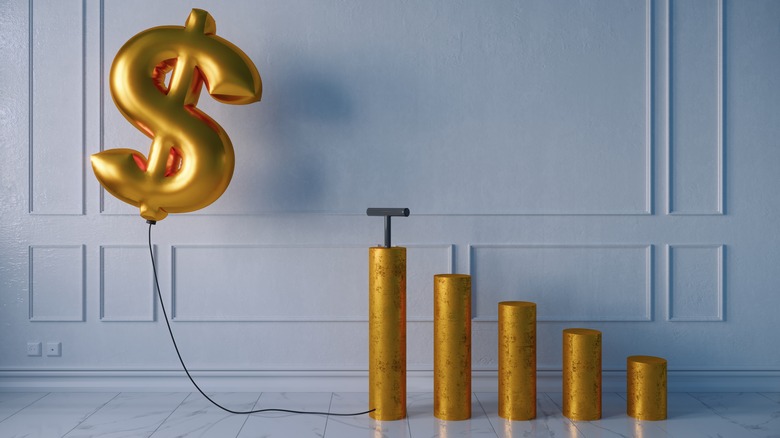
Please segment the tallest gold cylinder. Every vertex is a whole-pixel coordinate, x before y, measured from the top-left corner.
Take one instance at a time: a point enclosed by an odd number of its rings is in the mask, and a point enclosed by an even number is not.
[[[406,247],[370,247],[369,252],[369,409],[376,409],[368,415],[377,420],[398,420],[406,417]]]
[[[471,418],[471,276],[462,274],[440,274],[434,276],[434,417],[443,420],[465,420]]]

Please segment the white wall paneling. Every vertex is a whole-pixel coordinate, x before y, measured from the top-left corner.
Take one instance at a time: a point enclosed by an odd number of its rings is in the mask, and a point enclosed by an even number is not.
[[[724,245],[687,245],[668,245],[667,249],[668,307],[668,321],[724,321]]]
[[[672,214],[724,214],[723,180],[724,176],[724,114],[723,110],[724,94],[724,56],[723,39],[724,20],[722,0],[695,0],[691,1],[669,0],[668,45],[668,131],[668,212]]]
[[[101,277],[100,292],[100,320],[105,321],[155,321],[155,311],[156,295],[148,246],[127,245],[123,246],[100,246],[100,273]]]
[[[83,321],[85,314],[85,266],[84,259],[85,247],[81,245],[55,246],[29,246],[29,320],[34,321],[49,321],[54,322]]]
[[[29,168],[30,187],[29,212],[37,214],[84,214],[84,96],[85,90],[84,77],[85,5],[82,0],[29,0],[30,23],[29,34],[30,127],[29,132],[30,141]]]
[[[473,315],[477,321],[497,321],[497,302],[514,300],[537,302],[537,318],[541,321],[650,321],[652,317],[651,309],[652,297],[652,245],[621,245],[613,246],[591,245],[472,245],[471,250],[471,272],[473,276],[474,302]]]
[[[172,252],[173,288],[173,316],[176,321],[367,321],[368,250],[366,246],[275,246],[271,247],[243,246],[175,246]],[[411,321],[433,321],[432,296],[433,277],[436,273],[452,273],[452,245],[408,245],[407,250],[407,318]]]
[[[0,162],[0,322],[0,389],[42,378],[37,384],[66,387],[83,378],[114,382],[144,381],[175,385],[179,367],[157,309],[146,245],[147,227],[134,208],[101,191],[86,155],[118,147],[147,152],[152,142],[124,119],[111,100],[107,76],[116,51],[132,36],[153,26],[183,25],[192,7],[207,9],[217,22],[217,34],[239,46],[257,65],[264,81],[263,101],[245,106],[220,105],[203,92],[198,106],[223,126],[234,144],[237,159],[234,177],[224,196],[203,211],[171,215],[154,228],[160,283],[185,360],[201,373],[225,373],[224,385],[264,373],[265,383],[292,369],[286,381],[324,388],[333,375],[348,375],[350,384],[365,378],[367,351],[367,250],[381,239],[381,219],[364,217],[366,207],[410,207],[413,216],[392,222],[397,243],[408,247],[408,364],[422,383],[432,368],[432,275],[444,272],[473,273],[473,368],[477,374],[496,372],[497,301],[515,299],[538,302],[538,365],[549,377],[561,370],[561,329],[577,325],[603,330],[605,369],[621,372],[630,353],[666,356],[680,388],[733,389],[737,378],[747,386],[777,378],[780,354],[756,334],[771,332],[780,303],[780,235],[777,231],[780,150],[779,93],[780,2],[768,0],[508,1],[427,0],[423,2],[282,0],[196,1],[6,0],[0,18],[0,126],[4,140]],[[57,358],[25,356],[25,342],[58,340],[67,354]]]

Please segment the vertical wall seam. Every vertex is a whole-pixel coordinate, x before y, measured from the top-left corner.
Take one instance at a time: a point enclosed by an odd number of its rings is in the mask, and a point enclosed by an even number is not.
[[[725,36],[724,29],[725,21],[724,4],[723,0],[718,0],[717,7],[717,104],[717,175],[717,212],[720,214],[725,214],[724,183],[724,168],[725,164],[724,153],[724,132],[725,128],[724,111],[725,83],[724,79],[725,71],[725,65],[724,61],[725,53],[724,42]]]
[[[672,37],[672,13],[671,0],[666,0],[666,87],[665,91],[666,103],[666,136],[665,140],[666,158],[666,215],[672,214],[673,209],[672,188],[674,177],[672,173],[672,146],[671,148],[673,129],[672,119],[673,113],[673,108],[671,103],[672,93],[672,65],[673,61],[672,50],[673,50],[671,41]]]
[[[667,160],[666,167],[667,191],[666,215],[693,216],[699,215],[708,216],[725,215],[724,182],[725,178],[724,139],[725,124],[724,115],[724,77],[725,73],[724,52],[724,0],[717,0],[716,35],[716,156],[716,190],[715,209],[711,211],[702,210],[688,211],[676,211],[673,203],[674,163],[672,158],[674,126],[673,122],[672,87],[673,46],[672,41],[673,34],[672,25],[673,14],[672,9],[672,0],[667,0],[666,35],[667,35],[666,48],[667,63],[666,68],[666,120],[667,124],[666,141]]]
[[[655,106],[653,99],[653,33],[653,0],[646,0],[646,31],[645,76],[645,97],[646,101],[645,128],[645,144],[646,176],[645,205],[646,213],[652,215],[654,210],[653,207],[653,172],[654,168],[653,163],[653,153],[654,149],[653,138],[654,121],[653,112]]]
[[[33,121],[33,67],[33,34],[34,30],[33,21],[33,0],[29,0],[28,5],[28,119],[28,209],[28,213],[33,213],[34,206],[33,187]]]
[[[81,153],[82,151],[81,170],[82,183],[81,192],[81,215],[86,215],[86,175],[87,169],[85,164],[87,155],[86,143],[87,135],[87,82],[86,78],[87,50],[87,7],[86,0],[82,0],[82,61],[81,65],[82,73],[82,119],[81,142]]]
[[[104,140],[106,139],[104,134],[105,130],[104,126],[105,122],[104,117],[105,106],[104,102],[105,94],[105,76],[104,72],[105,62],[105,57],[104,53],[105,47],[105,15],[104,0],[100,0],[99,7],[99,108],[99,151],[101,152],[105,150]],[[105,212],[105,191],[101,186],[99,189],[99,213]]]

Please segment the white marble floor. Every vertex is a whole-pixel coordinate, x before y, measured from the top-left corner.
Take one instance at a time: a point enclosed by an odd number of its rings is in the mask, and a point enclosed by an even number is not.
[[[625,394],[603,393],[603,419],[591,422],[572,422],[561,415],[561,393],[538,393],[537,420],[523,422],[506,421],[497,416],[497,393],[475,393],[472,399],[472,420],[453,422],[440,421],[432,416],[433,397],[431,393],[413,393],[408,396],[408,419],[399,421],[377,422],[365,415],[357,417],[330,417],[322,415],[298,415],[274,413],[248,415],[230,415],[212,406],[198,393],[0,393],[0,437],[132,437],[216,437],[347,438],[490,437],[685,437],[780,437],[780,393],[670,393],[668,398],[669,420],[656,422],[637,421],[625,415]],[[272,407],[300,410],[347,412],[365,410],[367,403],[367,393],[214,393],[213,398],[232,409],[245,410]]]

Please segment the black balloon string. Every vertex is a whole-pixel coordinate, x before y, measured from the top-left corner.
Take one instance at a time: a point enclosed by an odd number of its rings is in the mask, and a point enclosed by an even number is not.
[[[160,288],[158,278],[152,243],[152,239],[151,230],[156,221],[149,220],[148,243],[155,284],[160,305],[174,348],[182,367],[192,384],[202,396],[219,409],[232,414],[240,414],[244,415],[267,412],[279,412],[297,414],[305,414],[335,416],[357,416],[367,414],[376,410],[374,409],[353,413],[340,413],[309,411],[304,411],[276,408],[270,408],[245,411],[232,410],[221,405],[208,396],[199,386],[195,381],[187,367],[183,359],[179,349],[168,318]]]

